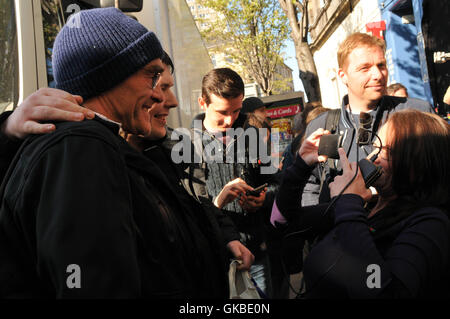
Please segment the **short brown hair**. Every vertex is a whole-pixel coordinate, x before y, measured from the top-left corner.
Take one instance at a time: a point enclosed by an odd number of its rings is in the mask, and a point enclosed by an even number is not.
[[[401,89],[404,89],[407,94],[407,88],[403,85],[400,83],[396,83],[389,85],[387,88],[387,93],[388,95],[392,95],[397,91]]]
[[[343,68],[347,59],[348,55],[355,49],[359,47],[377,47],[381,48],[384,53],[386,49],[385,41],[374,36],[367,34],[357,32],[359,33],[354,33],[349,36],[340,44],[337,55],[339,68]]]
[[[216,68],[207,73],[204,77],[202,83],[202,96],[206,104],[209,105],[211,101],[210,99],[211,93],[219,97],[227,99],[235,98],[244,95],[244,84],[242,79],[239,74],[232,70],[228,68]]]
[[[389,157],[391,161],[392,175],[392,187],[396,195],[400,198],[406,199],[414,206],[433,206],[448,209],[449,201],[448,195],[449,191],[450,168],[448,164],[450,160],[450,125],[437,115],[409,109],[396,112],[391,115],[387,122],[389,133],[386,142],[390,148]]]

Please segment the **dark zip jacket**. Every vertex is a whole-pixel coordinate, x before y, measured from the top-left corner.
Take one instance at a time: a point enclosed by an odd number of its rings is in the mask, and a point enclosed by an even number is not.
[[[22,146],[6,176],[1,198],[0,217],[0,297],[77,298],[226,298],[228,293],[224,244],[213,218],[204,211],[187,210],[177,190],[156,164],[130,147],[119,135],[117,125],[97,118],[91,121],[58,123],[55,133],[29,137]]]
[[[239,233],[231,219],[220,209],[215,206],[209,198],[196,193],[200,189],[202,181],[194,177],[190,169],[192,165],[184,163],[175,164],[172,159],[172,150],[175,145],[180,142],[181,138],[171,140],[173,129],[167,127],[167,133],[165,137],[159,140],[155,141],[144,140],[142,146],[144,147],[143,154],[157,164],[181,198],[184,205],[194,210],[204,210],[207,217],[214,217],[215,221],[211,221],[212,224],[217,224],[221,234],[226,243],[240,239]]]

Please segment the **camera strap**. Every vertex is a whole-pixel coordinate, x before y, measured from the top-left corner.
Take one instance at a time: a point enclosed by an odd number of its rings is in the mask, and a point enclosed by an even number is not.
[[[341,117],[341,109],[333,109],[329,111],[328,111],[326,120],[325,127],[324,129],[330,131],[332,135],[333,134],[336,134],[338,129],[340,117]],[[332,168],[336,168],[335,161],[332,159],[327,159],[327,161],[328,167]],[[322,190],[322,185],[324,181],[325,177],[325,170],[322,170],[322,173],[320,179],[321,184],[320,191]]]

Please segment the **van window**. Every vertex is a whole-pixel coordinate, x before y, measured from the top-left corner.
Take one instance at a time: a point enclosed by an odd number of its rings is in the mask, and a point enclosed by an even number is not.
[[[55,87],[55,83],[53,75],[52,64],[52,51],[54,42],[57,35],[60,30],[64,24],[64,13],[61,1],[57,0],[43,0],[41,2],[42,8],[43,26],[45,47],[45,51],[47,74],[48,87]]]
[[[55,87],[55,81],[53,76],[52,63],[52,54],[54,42],[58,33],[64,25],[70,15],[76,13],[81,10],[94,8],[95,7],[80,1],[68,0],[41,0],[42,13],[45,48],[46,63],[48,87]]]
[[[19,93],[19,89],[18,76],[19,72],[18,67],[18,47],[14,0],[0,0],[0,81],[0,113],[17,104]]]

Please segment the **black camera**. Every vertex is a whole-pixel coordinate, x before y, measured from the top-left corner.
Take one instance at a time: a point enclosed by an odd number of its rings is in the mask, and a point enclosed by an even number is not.
[[[342,135],[333,134],[333,135],[329,134],[331,135],[323,135],[320,139],[318,150],[318,155],[324,155],[328,157],[329,158],[335,159],[339,159],[339,157],[338,148],[342,147],[343,137]]]
[[[381,176],[382,172],[381,167],[374,164],[373,163],[372,161],[374,161],[376,157],[372,159],[374,160],[362,159],[359,162],[359,167],[360,169],[365,182],[366,188],[368,188]]]
[[[324,155],[329,157],[327,158],[339,159],[338,148],[342,147],[343,140],[343,136],[335,134],[336,135],[323,135],[320,139],[318,150],[318,155]],[[359,166],[365,182],[366,187],[368,188],[380,177],[382,172],[380,167],[373,164],[377,156],[373,156],[370,160],[364,159],[359,160]]]

